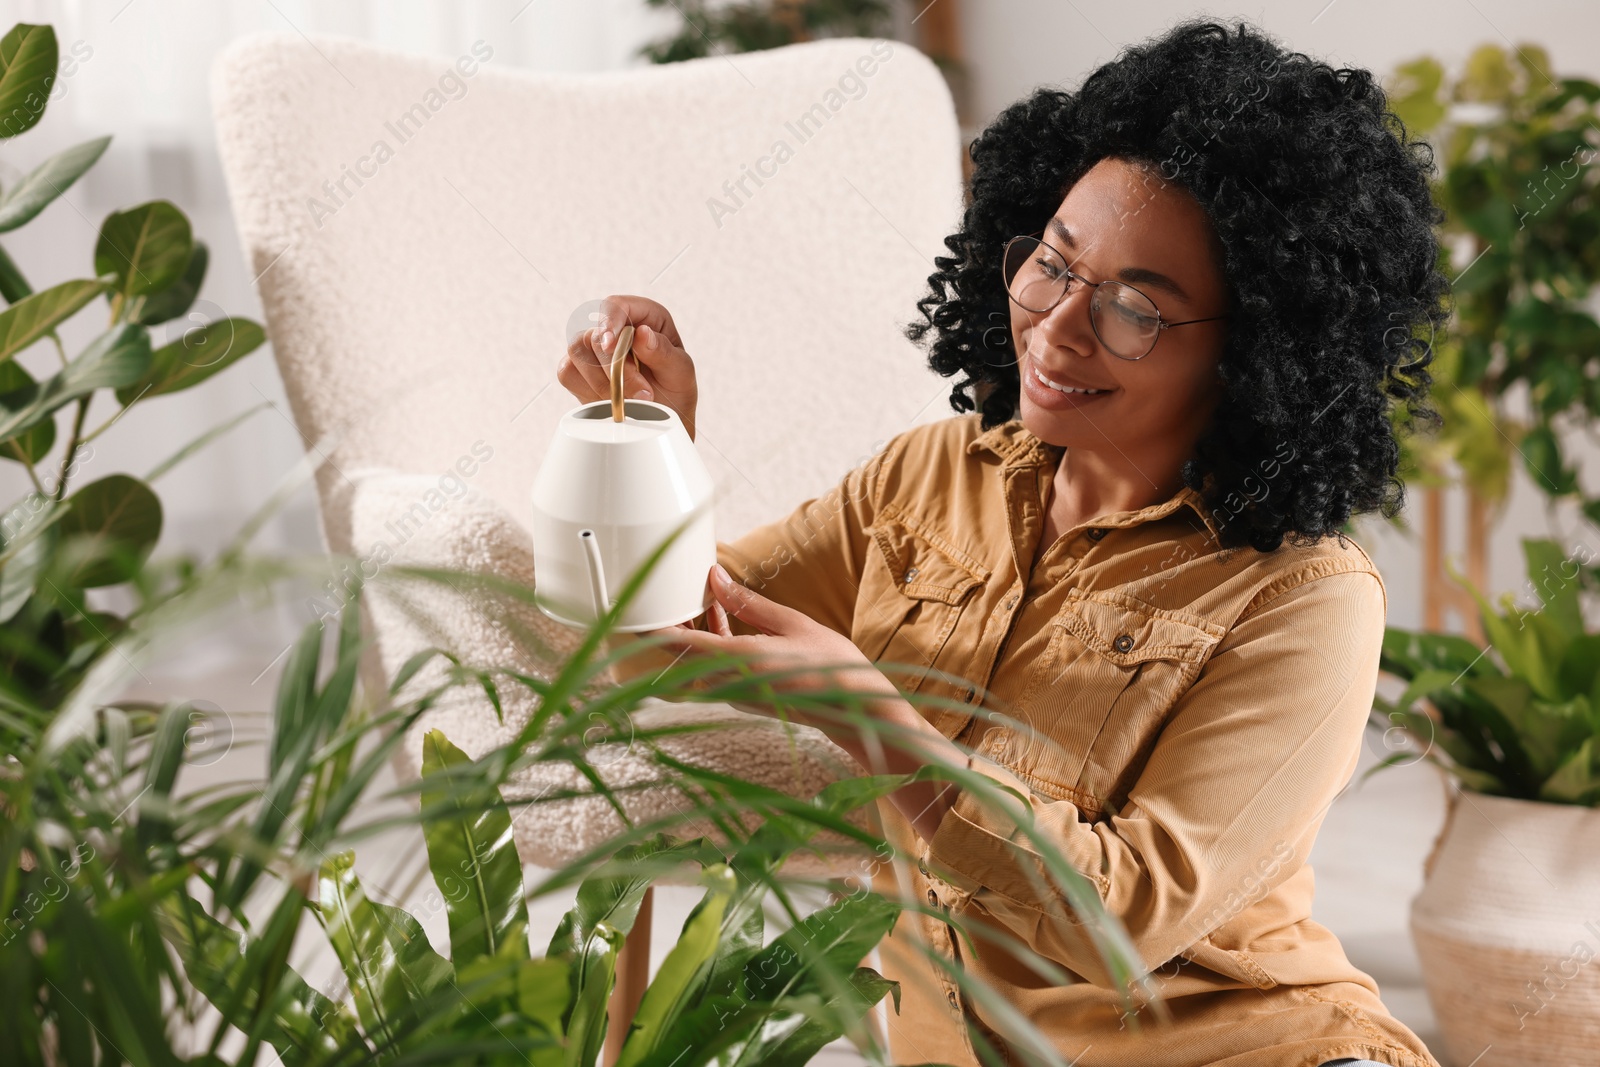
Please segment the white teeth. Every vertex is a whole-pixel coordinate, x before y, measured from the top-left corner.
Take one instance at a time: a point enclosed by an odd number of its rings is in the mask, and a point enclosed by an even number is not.
[[[1061,392],[1096,395],[1109,391],[1098,389],[1082,389],[1060,385],[1043,376],[1035,366],[1034,371],[1036,379],[1046,386]]]

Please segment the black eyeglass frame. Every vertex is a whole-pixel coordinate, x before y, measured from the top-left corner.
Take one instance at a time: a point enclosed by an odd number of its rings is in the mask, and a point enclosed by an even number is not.
[[[1004,285],[1010,300],[1024,310],[1034,314],[1046,314],[1053,310],[1067,294],[1072,280],[1076,279],[1096,292],[1091,295],[1091,312],[1094,298],[1100,287],[1109,283],[1125,287],[1136,293],[1156,309],[1157,331],[1145,352],[1138,356],[1123,356],[1113,350],[1100,334],[1095,314],[1090,314],[1090,322],[1096,336],[1112,355],[1127,361],[1136,361],[1148,355],[1159,341],[1162,331],[1177,326],[1201,322],[1224,320],[1231,316],[1224,315],[1173,322],[1166,322],[1159,307],[1153,299],[1133,285],[1116,279],[1104,279],[1099,282],[1092,282],[1067,267],[1063,267],[1066,284],[1062,286],[1057,297],[1045,309],[1033,309],[1021,304],[1011,291],[1010,280],[1004,277],[1011,247],[1016,241],[1026,239],[1035,241],[1048,248],[1060,257],[1063,263],[1069,262],[1068,257],[1044,239],[1042,230],[1034,234],[1013,236],[1002,247],[1000,268]]]

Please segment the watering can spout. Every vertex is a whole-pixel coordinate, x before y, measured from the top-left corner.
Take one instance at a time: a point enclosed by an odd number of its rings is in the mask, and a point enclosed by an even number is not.
[[[587,565],[594,618],[598,619],[610,610],[612,605],[607,594],[602,557],[594,529],[586,528],[581,530],[579,535],[583,543],[584,554]]]

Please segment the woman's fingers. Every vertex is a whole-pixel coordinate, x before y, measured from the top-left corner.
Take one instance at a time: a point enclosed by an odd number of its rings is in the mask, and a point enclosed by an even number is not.
[[[719,601],[714,600],[708,610],[708,619],[714,632],[726,637],[732,637],[733,635],[726,611]]]
[[[724,608],[724,620],[730,614],[765,635],[790,636],[802,633],[809,627],[816,625],[805,613],[772,600],[737,582],[721,565],[712,566],[710,582],[716,602]]]
[[[602,300],[600,310],[593,315],[594,324],[575,334],[557,370],[557,380],[583,404],[610,398],[610,368],[622,327],[631,324],[635,328],[630,359],[624,360],[623,397],[649,399],[676,411],[693,440],[698,390],[693,358],[686,352],[671,316],[661,304],[643,297],[615,294]]]
[[[600,342],[601,330],[596,327],[581,332],[574,338],[557,370],[557,380],[581,401],[585,403],[607,398],[610,394],[609,375],[609,358],[603,354]]]
[[[682,347],[665,334],[653,329],[646,324],[636,328],[632,349],[639,362],[646,368],[647,376],[663,395],[676,396],[694,388],[696,383],[695,369],[692,359]]]
[[[608,350],[613,347],[616,335],[623,325],[632,324],[637,329],[648,325],[650,331],[662,334],[674,345],[682,349],[683,342],[669,312],[663,305],[646,297],[623,294],[613,294],[603,299],[596,320],[602,334],[610,332]]]

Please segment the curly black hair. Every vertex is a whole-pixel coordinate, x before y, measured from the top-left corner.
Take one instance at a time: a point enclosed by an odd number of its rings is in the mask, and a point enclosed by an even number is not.
[[[1219,368],[1224,390],[1213,420],[1180,472],[1217,519],[1225,549],[1247,544],[1263,552],[1342,533],[1352,515],[1377,510],[1391,518],[1403,506],[1399,433],[1440,419],[1427,402],[1433,336],[1448,320],[1450,297],[1435,227],[1445,216],[1429,191],[1434,149],[1425,141],[1411,139],[1369,71],[1331,66],[1284,48],[1245,21],[1234,29],[1198,17],[1180,23],[1093,71],[1076,93],[1045,87],[1005,109],[973,143],[969,204],[917,307],[925,319],[904,327],[913,343],[937,328],[927,364],[943,377],[965,372],[948,399],[959,414],[981,405],[983,429],[1017,417],[1020,385],[999,256],[1007,237],[1041,231],[1074,183],[1102,158],[1114,157],[1155,171],[1199,200],[1220,238],[1231,316]]]

